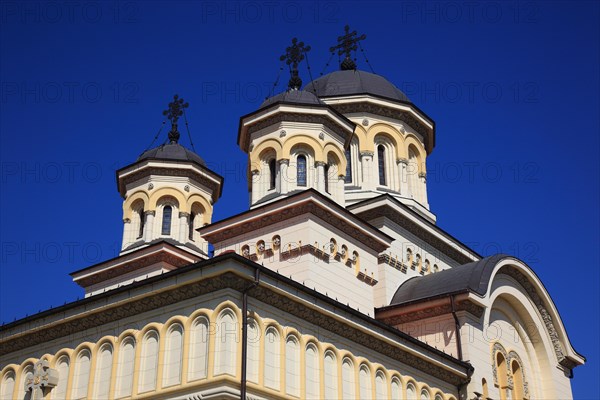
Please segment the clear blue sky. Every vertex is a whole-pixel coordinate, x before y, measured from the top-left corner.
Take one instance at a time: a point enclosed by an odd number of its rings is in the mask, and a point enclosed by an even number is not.
[[[309,56],[313,77],[335,68],[336,56],[327,69],[328,50],[347,23],[368,36],[363,46],[375,71],[396,84],[437,123],[437,145],[428,160],[428,184],[431,208],[438,216],[439,225],[484,255],[503,251],[520,257],[536,271],[555,301],[575,348],[588,358],[588,365],[575,369],[575,398],[598,398],[599,354],[599,75],[600,8],[597,2],[545,2],[513,1],[484,3],[460,2],[340,2],[332,1],[227,3],[213,2],[5,2],[0,3],[1,215],[0,320],[5,322],[77,299],[83,292],[71,281],[68,273],[118,255],[122,231],[122,201],[116,189],[115,170],[133,161],[149,145],[162,121],[162,111],[175,92],[190,102],[188,117],[196,148],[214,170],[225,177],[224,195],[215,207],[214,221],[247,209],[246,156],[235,146],[239,117],[256,109],[274,82],[280,67],[279,57],[294,35],[312,46]],[[358,67],[370,70],[359,54]],[[303,68],[301,77],[308,83],[309,75]]]

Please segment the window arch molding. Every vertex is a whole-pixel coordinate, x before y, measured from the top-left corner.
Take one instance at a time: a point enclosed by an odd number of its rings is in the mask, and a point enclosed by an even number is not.
[[[378,178],[377,182],[379,186],[383,186],[397,191],[397,184],[400,180],[400,178],[396,161],[397,147],[397,143],[391,138],[388,135],[380,133],[375,136],[374,147],[374,160],[373,164],[376,168]]]

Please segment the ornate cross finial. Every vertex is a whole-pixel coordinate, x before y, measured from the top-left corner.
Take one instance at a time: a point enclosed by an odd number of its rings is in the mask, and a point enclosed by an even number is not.
[[[49,364],[47,360],[42,359],[35,363],[33,374],[28,374],[25,381],[24,386],[25,393],[31,391],[30,398],[33,400],[42,400],[45,394],[43,389],[51,389],[57,385],[59,377],[58,372],[56,370],[49,368]]]
[[[177,143],[179,139],[180,135],[178,131],[177,123],[180,116],[183,115],[184,109],[189,107],[189,103],[186,102],[176,94],[175,94],[172,102],[169,103],[167,110],[163,111],[163,115],[167,117],[171,122],[172,125],[171,130],[168,135],[168,137],[171,143]]]
[[[362,40],[367,39],[365,34],[358,36],[356,30],[350,32],[350,28],[347,24],[344,29],[345,29],[345,35],[339,36],[337,40],[338,44],[330,48],[330,50],[332,53],[338,50],[338,56],[345,54],[345,58],[341,64],[341,70],[352,70],[356,69],[356,65],[354,61],[351,57],[351,52],[356,51],[358,47],[357,48],[357,43]]]
[[[298,42],[298,38],[292,38],[292,45],[286,48],[286,53],[280,57],[280,62],[285,60],[287,65],[291,67],[291,76],[288,84],[288,88],[295,90],[299,89],[302,85],[302,81],[298,74],[298,64],[305,58],[304,54],[311,50],[311,46],[306,45],[302,42]]]

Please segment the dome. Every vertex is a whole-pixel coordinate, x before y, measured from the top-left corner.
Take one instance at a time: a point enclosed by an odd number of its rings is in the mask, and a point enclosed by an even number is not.
[[[203,166],[206,166],[205,161],[193,151],[187,149],[178,143],[169,143],[148,150],[141,154],[137,160],[137,162],[148,159],[172,160],[181,161],[190,161],[195,162]]]
[[[325,104],[321,100],[317,98],[314,94],[308,91],[304,90],[285,90],[287,91],[278,94],[265,100],[261,105],[260,108],[262,108],[277,102],[282,102],[302,104],[319,105]]]
[[[365,94],[370,94],[385,97],[394,100],[405,102],[410,102],[409,98],[393,84],[383,77],[369,72],[357,70],[339,70],[323,76],[309,83],[305,86],[305,90],[314,93],[320,98],[325,97]]]

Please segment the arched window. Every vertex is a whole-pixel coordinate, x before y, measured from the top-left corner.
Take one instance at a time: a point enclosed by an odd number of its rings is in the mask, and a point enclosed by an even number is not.
[[[30,400],[31,398],[31,391],[26,390],[25,384],[28,379],[33,377],[33,365],[27,365],[21,372],[20,383],[16,390],[19,394],[19,399]]]
[[[161,234],[164,235],[170,235],[171,229],[172,211],[172,207],[169,205],[163,206],[162,225]]]
[[[144,230],[145,221],[145,217],[143,207],[138,210],[139,224],[138,234],[137,239],[142,238]]]
[[[270,159],[268,164],[269,168],[269,190],[272,190],[276,188],[276,161],[274,158]]]
[[[412,383],[408,383],[406,389],[407,400],[417,400],[417,397],[415,388],[413,384]]]
[[[102,345],[98,353],[98,358],[96,362],[96,366],[94,380],[94,392],[93,399],[108,399],[109,395],[113,360],[113,348],[111,344],[107,343]]]
[[[508,385],[507,380],[507,375],[506,360],[501,352],[496,352],[496,358],[495,363],[496,361],[497,376],[500,395],[500,400],[507,400],[507,390]]]
[[[413,263],[412,262],[413,254],[412,256],[412,251],[409,247],[406,252],[406,262],[409,264]]]
[[[352,183],[352,162],[351,151],[350,146],[349,148],[345,150],[346,162],[345,183]]]
[[[355,391],[356,384],[355,383],[355,373],[354,366],[351,360],[345,357],[342,363],[342,398],[346,400],[353,400],[356,398]]]
[[[195,319],[191,327],[190,336],[190,349],[188,369],[188,379],[189,381],[205,378],[207,377],[208,347],[209,345],[208,328],[209,324],[206,317],[201,316]]]
[[[433,268],[433,272],[439,272],[439,268],[437,264],[434,264]]]
[[[86,348],[85,350],[81,350],[77,356],[75,363],[75,367],[73,380],[72,397],[74,399],[82,399],[87,397],[87,394],[89,382],[90,373],[91,353]]]
[[[295,396],[299,396],[300,392],[300,359],[298,339],[295,336],[289,335],[286,341],[285,355],[286,361],[285,369],[286,375],[286,393]]]
[[[401,398],[401,385],[399,380],[397,377],[393,377],[391,381],[391,399],[394,400],[400,400]]]
[[[156,383],[158,364],[159,342],[159,334],[153,330],[146,333],[143,339],[142,343],[141,364],[139,374],[139,384],[138,391],[141,393],[150,391],[156,389]]]
[[[363,399],[371,399],[372,395],[371,376],[369,368],[365,365],[361,365],[359,372],[359,376],[360,398]]]
[[[377,148],[378,161],[379,183],[381,185],[386,185],[386,181],[385,156],[385,149],[384,145],[379,145]]]
[[[13,393],[15,385],[15,372],[11,370],[6,372],[3,377],[0,388],[0,399],[5,400],[13,400]]]
[[[269,327],[266,331],[265,337],[264,356],[264,385],[273,389],[279,390],[280,386],[280,338],[279,334],[275,328]]]
[[[409,190],[412,196],[415,200],[420,201],[419,179],[418,176],[418,164],[419,164],[417,155],[413,148],[409,148],[409,161],[407,166],[408,184]]]
[[[320,370],[319,366],[318,351],[313,343],[307,345],[305,353],[305,361],[306,369],[305,376],[306,380],[305,384],[306,398],[308,399],[315,400],[320,398]]]
[[[247,337],[248,342],[247,353],[247,380],[258,383],[259,379],[260,347],[261,333],[258,324],[253,318],[248,318]]]
[[[525,397],[525,392],[524,387],[522,367],[517,360],[513,359],[511,363],[511,370],[513,381],[513,385],[512,400],[523,400]]]
[[[58,359],[58,361],[56,364],[56,369],[58,373],[59,377],[58,383],[56,387],[52,391],[52,400],[62,400],[66,399],[68,378],[69,376],[70,361],[68,356],[64,355]]]
[[[386,378],[383,372],[382,371],[378,371],[375,378],[375,387],[376,391],[375,398],[378,399],[387,399],[388,397],[387,385]]]
[[[443,400],[443,398],[441,394],[436,394],[435,399],[436,400]],[[484,400],[486,400],[488,399],[484,397]]]
[[[329,193],[329,181],[330,179],[329,174],[330,168],[329,164],[325,164],[324,169],[324,180],[325,180],[324,184],[325,192],[328,193]]]
[[[183,347],[183,329],[181,325],[177,324],[173,324],[169,329],[167,333],[164,358],[163,377],[163,387],[172,386],[181,382]]]
[[[189,223],[188,238],[193,241],[194,231],[194,221],[196,217],[196,213],[195,212],[191,212],[190,215]]]
[[[237,345],[239,339],[237,323],[237,318],[233,311],[226,309],[221,312],[217,320],[216,354],[215,370],[216,368],[216,375],[225,374],[236,375]]]
[[[424,389],[421,392],[420,400],[430,400],[430,396],[428,391]]]
[[[130,396],[132,392],[135,362],[135,339],[131,335],[122,340],[119,351],[115,396],[120,397]]]
[[[336,357],[332,351],[328,351],[325,353],[324,364],[324,368],[325,390],[324,394],[326,399],[338,399],[338,381],[337,364]]]
[[[297,186],[306,186],[307,184],[307,161],[306,156],[300,154],[297,158]]]
[[[430,273],[430,264],[429,260],[426,259],[424,264],[424,268],[423,268],[425,273]]]

